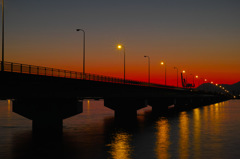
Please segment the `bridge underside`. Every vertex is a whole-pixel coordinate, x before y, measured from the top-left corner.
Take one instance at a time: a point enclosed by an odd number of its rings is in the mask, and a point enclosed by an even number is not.
[[[24,99],[15,99],[13,102],[13,112],[32,120],[32,124],[33,132],[43,133],[56,132],[62,132],[63,120],[83,112],[83,103],[75,98],[70,99],[50,98],[34,98]],[[149,105],[152,107],[152,112],[157,114],[167,112],[169,107],[174,105],[175,109],[180,109],[178,110],[186,109],[190,109],[201,106],[208,105],[226,100],[228,100],[224,98],[220,98],[214,97],[210,98],[203,98],[198,97],[193,98],[152,98],[148,99],[140,98],[104,98],[104,106],[105,106],[115,111],[115,118],[120,119],[126,121],[136,119],[137,115],[137,110],[141,109]]]
[[[147,103],[145,99],[139,98],[105,98],[104,101],[104,106],[105,106],[113,110],[114,110],[116,119],[117,118],[136,118],[137,114],[137,110],[138,110],[147,106]]]

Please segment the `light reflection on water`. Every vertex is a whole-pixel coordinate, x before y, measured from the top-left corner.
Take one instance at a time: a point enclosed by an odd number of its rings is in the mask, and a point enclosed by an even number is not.
[[[169,138],[169,126],[168,119],[164,118],[162,118],[156,122],[156,130],[157,128],[156,137],[156,150],[155,148],[157,158],[160,159],[168,159],[170,157],[169,150],[170,143]]]
[[[119,132],[115,134],[112,142],[113,143],[106,145],[110,147],[109,153],[110,153],[112,158],[115,159],[129,159],[131,158],[132,148],[130,145],[131,139],[131,135],[127,134],[129,133],[123,132]]]
[[[36,143],[32,138],[31,133],[31,121],[20,116],[12,112],[11,101],[0,101],[0,158],[8,159],[27,158],[40,158],[44,156],[44,158],[53,157],[72,159],[72,158],[91,159],[148,159],[162,159],[179,158],[183,159],[194,158],[199,159],[204,158],[217,158],[221,159],[230,158],[235,158],[240,155],[238,148],[240,145],[240,126],[239,128],[240,119],[239,115],[240,111],[240,100],[233,100],[193,109],[193,110],[174,113],[162,116],[155,117],[149,112],[151,108],[149,107],[144,110],[139,111],[137,122],[128,122],[116,123],[113,111],[103,106],[103,100],[96,101],[92,100],[84,100],[84,112],[71,118],[64,120],[64,127],[62,140],[58,141],[50,140],[45,140]]]
[[[8,100],[8,113],[11,113],[11,100]]]
[[[193,149],[195,153],[194,154],[194,158],[200,158],[200,154],[201,156],[200,152],[201,148],[200,144],[201,140],[200,141],[201,135],[201,112],[200,108],[197,108],[193,110],[193,115],[194,125],[194,129],[193,133],[194,137],[193,142],[193,147],[194,145]]]
[[[180,120],[179,126],[180,130],[179,134],[180,132],[179,143],[179,151],[180,157],[181,159],[185,159],[189,157],[189,145],[190,147],[189,140],[189,120],[187,112],[182,112],[180,113],[179,122]]]

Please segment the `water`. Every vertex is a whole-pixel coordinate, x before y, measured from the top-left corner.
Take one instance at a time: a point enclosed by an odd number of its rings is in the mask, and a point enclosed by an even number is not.
[[[239,147],[240,147],[240,100],[232,100],[212,105],[172,114],[155,117],[151,117],[151,107],[138,111],[137,122],[133,122],[119,123],[114,120],[114,112],[103,106],[103,101],[84,100],[84,113],[75,116],[65,120],[64,121],[63,135],[61,139],[54,140],[49,138],[38,140],[32,137],[31,121],[11,111],[11,101],[0,101],[0,159],[35,159],[49,158],[84,159],[166,159],[170,158],[191,159],[223,159],[238,158],[240,155]]]

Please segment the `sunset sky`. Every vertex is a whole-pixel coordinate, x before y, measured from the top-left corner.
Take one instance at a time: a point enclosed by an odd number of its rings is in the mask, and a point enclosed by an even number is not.
[[[216,83],[225,83],[232,84],[240,81],[240,9],[240,0],[123,0],[119,1],[113,0],[5,0],[5,61],[58,68],[76,71],[82,71],[82,52],[83,36],[82,32],[76,32],[77,28],[85,29],[86,35],[86,72],[91,73],[117,77],[123,77],[123,51],[117,50],[116,47],[118,43],[124,44],[126,51],[126,79],[148,81],[148,62],[144,55],[150,56],[151,62],[151,82],[164,84],[164,67],[160,65],[161,60],[166,63],[167,71],[167,85],[176,85],[176,71],[173,66],[178,67],[179,71],[186,70],[188,79],[192,79],[192,74],[197,75],[201,78],[205,78]]]

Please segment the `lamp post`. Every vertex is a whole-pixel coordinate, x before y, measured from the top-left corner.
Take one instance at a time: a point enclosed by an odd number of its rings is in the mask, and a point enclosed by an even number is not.
[[[117,49],[121,50],[122,49],[123,49],[124,55],[124,84],[125,82],[125,47],[122,45],[118,44],[117,47]]]
[[[173,68],[177,70],[177,88],[178,86],[178,68],[176,67]]]
[[[193,74],[189,74],[193,76],[193,87],[195,85],[194,82],[194,78],[195,78]]]
[[[184,74],[187,72],[184,70],[182,70],[181,74],[181,78],[182,82],[181,80],[183,88],[187,87],[186,86],[186,77],[184,80]]]
[[[2,58],[1,67],[1,71],[4,71],[4,0],[2,0]]]
[[[199,80],[198,80],[199,76],[197,74],[195,77],[198,81],[198,85],[199,87]]]
[[[85,31],[82,29],[76,29],[76,31],[82,31],[83,33],[83,75],[85,75]]]
[[[163,62],[160,63],[160,64],[165,66],[165,86],[166,84],[166,64]]]
[[[144,56],[145,58],[148,57],[148,82],[150,85],[150,57],[148,56]]]

